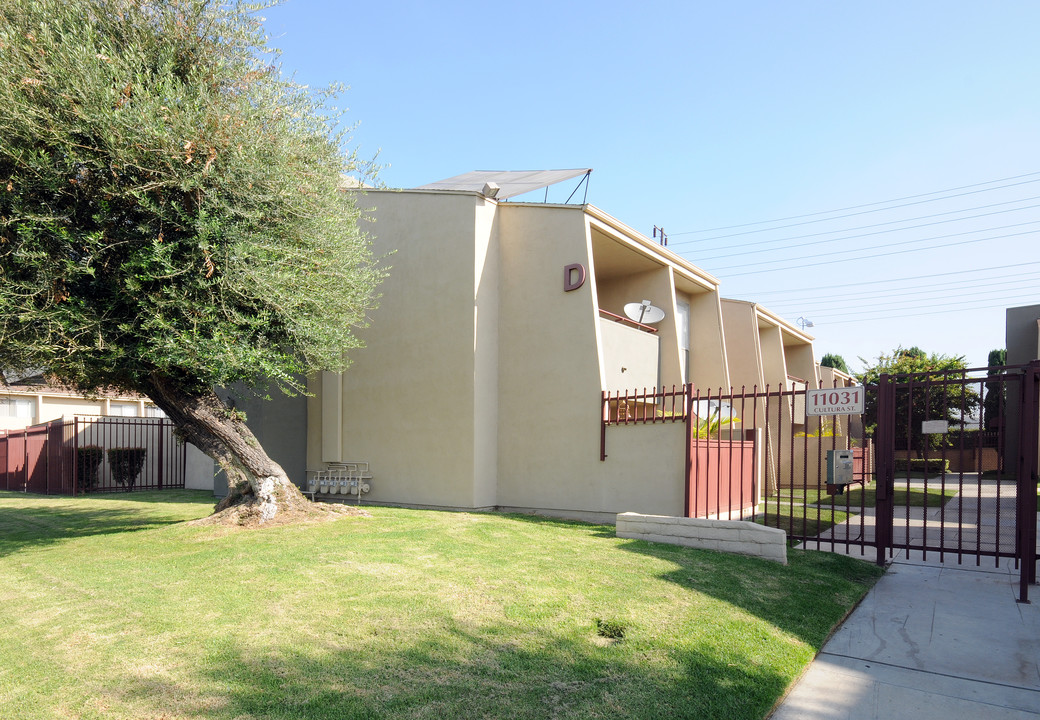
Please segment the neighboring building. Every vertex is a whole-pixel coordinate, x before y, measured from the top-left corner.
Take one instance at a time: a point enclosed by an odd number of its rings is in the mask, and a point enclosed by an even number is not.
[[[1006,309],[1006,364],[1010,366],[1023,365],[1035,360],[1040,360],[1040,304]],[[1009,392],[1006,401],[1005,415],[1007,426],[1005,434],[1005,467],[1015,467],[1018,459],[1019,433],[1020,399],[1016,393]]]
[[[14,380],[0,384],[0,433],[15,431],[61,419],[113,417],[162,418],[166,415],[150,400],[138,395],[122,393],[101,393],[94,397],[87,397],[72,390],[46,384],[41,377]],[[185,457],[185,488],[209,490],[214,488],[214,465],[211,459],[190,444]]]
[[[1006,309],[1006,333],[1007,365],[1021,365],[1040,358],[1040,305],[1032,305]]]
[[[21,381],[10,384],[0,384],[0,430],[14,430],[59,419],[63,417],[90,416],[164,417],[163,412],[149,400],[139,396],[123,394],[102,394],[94,398],[88,398],[71,390],[28,381]]]
[[[392,268],[370,327],[358,332],[367,347],[352,353],[353,366],[343,375],[324,373],[312,381],[308,413],[308,468],[317,469],[330,462],[368,461],[375,476],[369,498],[376,502],[453,508],[510,509],[606,520],[621,511],[682,515],[685,454],[681,425],[625,428],[610,435],[608,460],[599,460],[601,392],[693,384],[716,390],[747,383],[817,382],[810,337],[757,305],[720,300],[719,280],[592,205],[502,202],[513,195],[513,179],[524,179],[524,192],[539,186],[527,173],[471,174],[414,190],[368,190],[361,202],[370,209],[374,255],[387,255]],[[625,320],[625,305],[648,300],[665,315],[653,328]]]

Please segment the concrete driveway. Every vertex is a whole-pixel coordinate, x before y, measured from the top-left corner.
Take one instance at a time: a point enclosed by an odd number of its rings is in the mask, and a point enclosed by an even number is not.
[[[988,498],[989,490],[983,486],[980,503],[973,493],[965,493],[965,506],[955,499],[943,510],[946,516],[958,512],[975,527],[963,527],[962,554],[945,553],[941,563],[937,553],[897,550],[886,573],[830,639],[807,671],[771,716],[774,720],[895,720],[900,718],[958,720],[1040,719],[1040,586],[1030,586],[1031,604],[1017,603],[1019,574],[1012,561],[963,554],[963,546],[976,543],[974,532],[1001,529],[992,543],[1004,545],[1004,527],[1012,518],[1002,499]],[[934,518],[911,516],[906,524],[912,537],[928,530]],[[875,560],[877,551],[867,547],[864,559]],[[944,539],[956,539],[959,535],[943,533]]]

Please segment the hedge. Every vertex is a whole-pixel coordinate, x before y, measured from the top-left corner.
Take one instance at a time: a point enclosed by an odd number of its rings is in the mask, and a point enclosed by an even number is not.
[[[909,470],[912,472],[933,473],[937,474],[949,472],[949,459],[935,458],[924,459],[914,458],[909,459],[903,458],[896,458],[894,461],[894,467],[895,471],[907,471],[909,462]]]

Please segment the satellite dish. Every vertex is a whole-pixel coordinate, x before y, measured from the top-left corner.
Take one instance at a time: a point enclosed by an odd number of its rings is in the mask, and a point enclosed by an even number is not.
[[[629,319],[642,324],[655,324],[661,321],[666,315],[663,310],[651,304],[650,300],[644,300],[639,303],[629,303],[624,306],[624,310]]]

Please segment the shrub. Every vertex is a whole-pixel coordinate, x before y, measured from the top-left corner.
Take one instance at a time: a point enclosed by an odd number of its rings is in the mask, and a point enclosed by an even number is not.
[[[104,451],[100,446],[88,445],[77,449],[77,483],[80,490],[88,491],[94,488],[99,480],[100,465],[104,455]]]
[[[117,483],[125,487],[127,491],[132,491],[136,482],[136,478],[142,469],[146,454],[146,448],[138,447],[134,448],[112,448],[107,451],[108,459],[112,474]]]
[[[931,458],[927,459],[919,458],[896,458],[894,461],[894,467],[895,471],[905,471],[909,468],[911,472],[945,473],[949,472],[949,460],[940,458]]]

